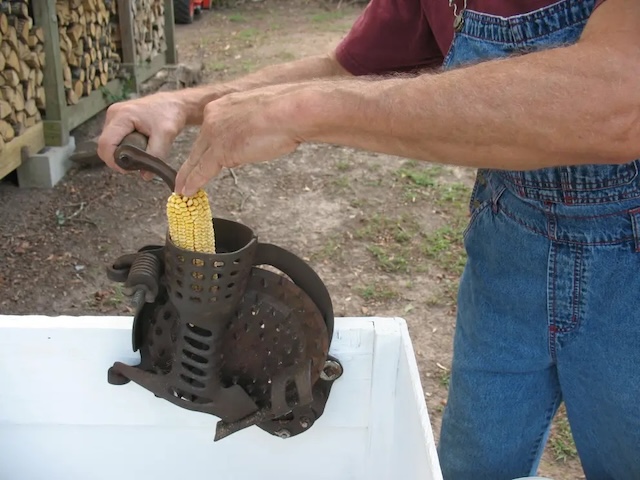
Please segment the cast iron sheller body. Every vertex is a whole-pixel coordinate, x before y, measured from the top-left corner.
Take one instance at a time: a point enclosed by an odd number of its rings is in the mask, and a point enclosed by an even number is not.
[[[117,362],[108,371],[108,381],[113,384],[124,384],[132,381],[163,399],[183,408],[213,415],[219,418],[214,439],[218,440],[253,424],[274,435],[285,438],[307,431],[322,414],[333,383],[343,372],[338,360],[329,355],[334,319],[331,299],[325,285],[307,263],[290,252],[275,245],[260,243],[251,228],[233,221],[214,217],[216,254],[203,254],[178,248],[167,235],[164,245],[151,245],[117,259],[106,271],[110,280],[124,284],[124,293],[134,298],[135,310],[132,338],[133,350],[140,352],[141,361],[136,367]]]

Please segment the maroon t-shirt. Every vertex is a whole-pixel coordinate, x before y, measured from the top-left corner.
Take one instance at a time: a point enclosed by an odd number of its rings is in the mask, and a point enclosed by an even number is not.
[[[336,49],[337,58],[341,65],[354,75],[378,74],[394,71],[405,71],[440,66],[453,40],[453,11],[447,0],[371,0],[348,34]],[[505,17],[524,14],[557,3],[558,0],[468,0],[468,9],[492,15]],[[604,0],[598,0],[597,5],[601,4]]]

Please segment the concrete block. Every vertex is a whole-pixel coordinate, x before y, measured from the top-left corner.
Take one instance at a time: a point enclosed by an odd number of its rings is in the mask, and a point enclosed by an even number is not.
[[[41,151],[36,154],[32,155],[18,167],[17,171],[18,179],[19,188],[51,188],[57,184],[64,176],[73,164],[69,159],[75,150],[75,138],[70,136],[68,145],[61,147],[46,147]]]

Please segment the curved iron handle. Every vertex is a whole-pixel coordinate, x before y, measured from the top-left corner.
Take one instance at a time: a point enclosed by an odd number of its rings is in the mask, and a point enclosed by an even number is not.
[[[152,173],[161,178],[173,192],[175,188],[175,179],[178,173],[173,168],[160,159],[146,152],[148,142],[148,138],[144,135],[138,132],[133,132],[125,137],[115,151],[115,163],[121,168],[127,171],[147,171]]]

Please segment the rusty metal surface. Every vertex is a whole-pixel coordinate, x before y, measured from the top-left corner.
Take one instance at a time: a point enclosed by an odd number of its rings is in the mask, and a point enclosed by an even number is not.
[[[257,239],[250,229],[236,222],[215,218],[216,254],[204,254],[177,248],[167,236],[164,253],[165,271],[164,282],[172,302],[180,313],[181,318],[204,328],[210,328],[212,323],[227,322],[239,303],[246,287],[258,245]]]
[[[318,308],[301,289],[284,277],[262,269],[253,269],[250,280],[236,316],[228,325],[222,343],[223,361],[221,370],[225,383],[241,385],[245,389],[260,408],[268,408],[273,416],[279,416],[288,413],[295,405],[312,402],[311,387],[318,379],[328,352],[329,344],[326,325]]]
[[[214,415],[220,418],[215,439],[219,440],[243,428],[255,425],[272,434],[285,438],[307,431],[322,413],[332,384],[338,376],[330,378],[325,374],[332,361],[328,356],[333,325],[333,309],[326,288],[314,271],[298,257],[277,246],[259,243],[251,229],[239,223],[222,219],[214,219],[218,254],[208,255],[179,249],[167,238],[164,247],[147,246],[135,254],[123,255],[108,268],[108,278],[130,285],[126,294],[144,293],[141,307],[136,310],[133,332],[133,348],[140,351],[141,363],[135,367],[116,362],[109,372],[109,383],[122,384],[130,380],[153,392],[157,396],[184,408]],[[259,265],[271,265],[281,271],[282,275],[263,269]],[[158,284],[158,271],[162,273]]]

